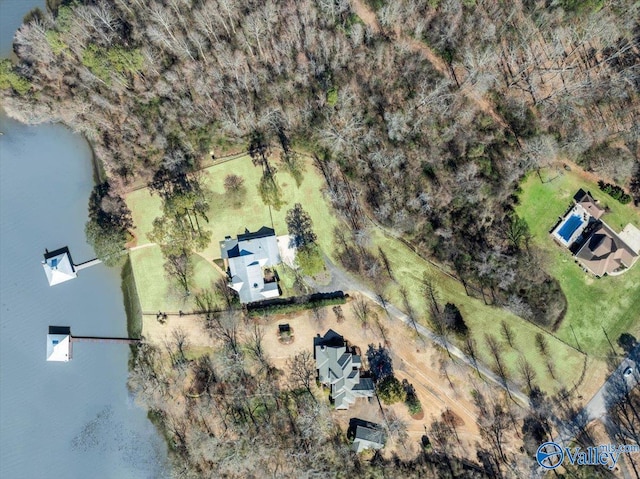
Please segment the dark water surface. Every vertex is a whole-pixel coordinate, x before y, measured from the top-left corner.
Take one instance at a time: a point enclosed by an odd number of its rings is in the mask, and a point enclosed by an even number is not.
[[[16,479],[63,478],[153,478],[165,476],[166,446],[142,409],[136,406],[126,387],[129,352],[128,345],[79,343],[74,346],[72,362],[60,363],[46,361],[46,333],[49,325],[70,326],[73,334],[81,336],[126,336],[126,320],[118,271],[99,265],[80,271],[77,279],[52,287],[48,286],[40,261],[45,248],[68,246],[76,263],[91,259],[94,255],[84,236],[88,199],[92,186],[91,153],[86,141],[59,125],[26,126],[9,119],[0,112],[0,221],[0,478]],[[6,57],[14,30],[26,12],[44,1],[0,0],[1,52]]]

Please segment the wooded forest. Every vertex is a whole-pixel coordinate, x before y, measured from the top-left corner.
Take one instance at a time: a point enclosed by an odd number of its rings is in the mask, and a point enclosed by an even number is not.
[[[541,269],[542,255],[531,243],[527,224],[514,213],[519,183],[528,172],[550,166],[560,157],[590,170],[640,203],[640,3],[629,0],[280,0],[88,0],[49,2],[49,11],[32,11],[14,37],[14,59],[0,64],[0,94],[7,113],[25,123],[60,122],[88,138],[101,169],[101,183],[92,197],[91,235],[103,238],[108,231],[120,245],[126,242],[131,219],[120,197],[135,184],[146,183],[163,199],[165,210],[179,207],[193,232],[188,241],[209,241],[201,226],[206,208],[196,200],[177,203],[176,192],[185,197],[198,191],[197,170],[210,153],[247,150],[259,158],[269,148],[310,153],[327,181],[326,194],[349,226],[337,238],[356,268],[365,271],[381,260],[357,247],[365,237],[368,218],[394,231],[424,255],[444,265],[485,300],[552,330],[562,321],[566,303],[558,283]],[[444,454],[426,454],[409,463],[364,464],[344,451],[322,419],[326,416],[308,396],[270,390],[262,418],[246,416],[244,388],[252,395],[269,386],[269,368],[258,381],[232,350],[227,363],[212,365],[206,357],[189,366],[198,381],[197,395],[206,389],[222,398],[217,407],[230,408],[230,434],[206,450],[205,439],[215,436],[201,414],[202,403],[189,410],[189,417],[166,418],[186,478],[216,470],[229,477],[257,477],[265,464],[260,458],[280,458],[271,474],[293,475],[296,470],[315,478],[327,473],[376,477],[492,477],[506,473],[489,460],[481,467]],[[133,383],[154,412],[160,416],[171,378],[157,376],[155,351],[140,353]],[[184,270],[185,242],[178,248],[162,250],[177,270]],[[172,374],[187,375],[177,337]],[[183,435],[184,420],[198,425],[196,437]],[[260,438],[249,445],[231,439],[245,436]],[[261,454],[246,454],[241,448],[261,448]],[[291,430],[289,438],[267,431]],[[167,233],[159,220],[155,237]]]

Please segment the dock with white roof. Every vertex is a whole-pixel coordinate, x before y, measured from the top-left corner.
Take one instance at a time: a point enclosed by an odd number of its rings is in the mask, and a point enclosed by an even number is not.
[[[46,249],[42,263],[49,285],[52,286],[77,278],[77,272],[81,270],[101,263],[102,261],[98,258],[93,259],[79,264],[74,264],[68,247],[66,246],[50,252]]]
[[[53,326],[49,326],[47,337],[47,361],[66,362],[72,359],[73,353],[73,344],[79,342],[103,343],[124,344],[130,345],[139,343],[141,339],[129,338],[101,337],[89,336],[74,336],[71,334],[70,327]]]

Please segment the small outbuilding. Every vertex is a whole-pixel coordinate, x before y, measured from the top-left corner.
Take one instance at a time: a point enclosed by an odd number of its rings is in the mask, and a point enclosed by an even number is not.
[[[44,258],[42,264],[50,286],[56,285],[76,278],[77,274],[73,263],[71,257],[68,247],[64,247],[51,252],[45,251]]]
[[[353,437],[352,450],[359,453],[367,449],[371,449],[378,450],[383,448],[386,441],[386,437],[381,425],[356,418],[352,418],[350,421],[348,436]]]
[[[47,361],[67,362],[72,359],[72,345],[70,327],[49,326],[49,330],[47,336]]]

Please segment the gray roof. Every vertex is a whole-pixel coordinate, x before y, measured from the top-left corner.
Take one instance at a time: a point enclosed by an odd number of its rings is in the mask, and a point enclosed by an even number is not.
[[[332,398],[336,409],[348,409],[349,405],[354,403],[357,397],[372,397],[374,389],[372,380],[367,378],[360,378],[361,357],[347,352],[344,338],[333,330],[329,330],[324,337],[318,337],[314,339],[314,354],[318,371],[318,378],[321,383],[330,386]]]
[[[227,238],[220,242],[222,259],[227,259],[231,277],[230,287],[238,292],[241,303],[247,303],[262,300],[279,296],[277,283],[265,283],[262,269],[269,266],[273,266],[281,262],[276,238],[274,230],[264,227],[257,232],[251,233],[247,230],[245,234],[238,235],[238,239]]]
[[[358,453],[368,448],[377,449],[383,449],[386,438],[381,426],[370,422],[368,426],[358,425],[356,428],[355,436],[352,447],[353,450]]]

